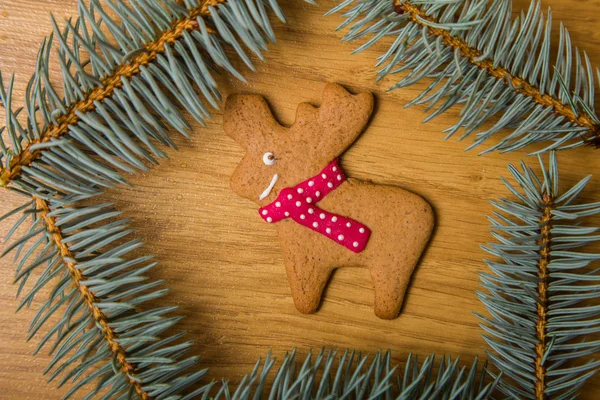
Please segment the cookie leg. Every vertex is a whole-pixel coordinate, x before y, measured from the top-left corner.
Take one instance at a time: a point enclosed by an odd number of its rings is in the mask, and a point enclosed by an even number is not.
[[[390,266],[385,267],[371,268],[371,274],[375,290],[375,303],[374,308],[376,316],[382,319],[393,319],[397,317],[400,311],[410,278],[410,274],[403,274],[401,271],[390,275]],[[408,270],[413,271],[412,268]]]
[[[286,265],[287,276],[295,306],[301,313],[311,314],[317,310],[321,301],[322,292],[326,285],[331,273],[331,269],[323,268],[317,265],[303,264],[299,262],[292,265]]]

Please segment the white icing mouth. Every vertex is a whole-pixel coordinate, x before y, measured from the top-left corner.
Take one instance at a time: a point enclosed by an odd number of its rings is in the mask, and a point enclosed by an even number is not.
[[[272,179],[269,185],[263,192],[259,197],[259,200],[262,200],[268,196],[272,190],[276,183],[278,179],[278,174],[274,174]]]

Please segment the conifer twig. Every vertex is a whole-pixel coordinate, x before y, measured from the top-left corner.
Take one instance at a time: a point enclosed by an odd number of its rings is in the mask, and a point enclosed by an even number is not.
[[[154,62],[159,54],[164,54],[167,45],[175,43],[182,38],[183,31],[192,31],[200,28],[196,18],[203,18],[210,15],[209,6],[217,6],[227,0],[204,0],[200,6],[189,10],[189,16],[185,17],[173,22],[171,28],[165,31],[153,41],[145,45],[128,60],[116,68],[111,75],[101,79],[101,83],[86,93],[84,98],[69,106],[65,113],[59,116],[56,124],[50,124],[40,133],[40,137],[24,144],[20,152],[14,155],[8,168],[0,167],[0,186],[5,187],[22,172],[22,166],[28,166],[40,157],[45,148],[40,147],[32,151],[30,146],[46,143],[53,139],[58,139],[68,132],[69,125],[77,124],[80,120],[78,114],[96,110],[95,102],[102,102],[105,98],[110,97],[114,94],[115,89],[123,87],[123,79],[130,79],[141,72],[140,67]],[[209,32],[215,34],[214,30],[209,27]]]
[[[60,229],[56,224],[55,218],[51,216],[48,202],[42,199],[36,198],[34,200],[39,216],[44,222],[47,232],[51,235],[52,241],[59,250],[64,264],[70,273],[72,284],[81,295],[98,328],[102,331],[102,334],[119,365],[122,372],[124,373],[140,399],[145,400],[149,400],[149,394],[143,389],[139,379],[135,378],[136,372],[135,366],[127,360],[126,352],[118,342],[118,336],[108,322],[106,315],[96,306],[97,298],[83,282],[86,278],[73,262],[68,260],[75,260],[75,255],[64,242],[64,238]]]
[[[395,12],[399,14],[407,13],[414,23],[426,29],[436,38],[441,38],[443,43],[452,49],[457,50],[473,65],[482,70],[486,71],[489,75],[501,80],[505,80],[518,93],[531,98],[536,104],[552,108],[557,115],[581,127],[589,128],[589,143],[600,143],[600,124],[588,115],[584,113],[576,114],[569,104],[565,104],[562,100],[547,94],[542,93],[539,89],[520,76],[515,76],[507,69],[484,56],[480,50],[468,44],[463,38],[452,34],[449,30],[436,27],[438,22],[424,12],[417,4],[413,4],[410,0],[392,0]]]
[[[403,368],[392,366],[390,351],[385,352],[379,351],[372,357],[351,351],[340,353],[336,351],[321,349],[314,358],[311,350],[301,363],[296,361],[296,349],[287,354],[275,372],[270,374],[275,361],[269,352],[264,362],[258,361],[251,373],[245,376],[232,395],[226,381],[215,396],[214,400],[230,399],[235,400],[268,399],[277,400],[300,399],[341,399],[368,400],[400,399],[407,400],[436,399],[491,399],[500,378],[488,382],[487,361],[480,368],[477,357],[470,366],[459,367],[458,359],[452,360],[451,356],[443,356],[437,362],[434,355],[427,356],[420,364],[418,356],[410,353]]]
[[[600,213],[600,203],[579,204],[575,201],[588,182],[590,175],[569,189],[561,193],[558,184],[559,178],[556,157],[552,151],[548,167],[540,159],[541,173],[537,174],[523,162],[520,170],[510,164],[509,169],[517,185],[503,181],[516,200],[503,198],[491,202],[497,210],[491,219],[491,233],[497,241],[482,248],[494,258],[485,261],[491,271],[480,273],[481,283],[486,291],[477,293],[491,316],[478,315],[485,333],[484,338],[491,348],[488,356],[504,376],[498,388],[511,398],[538,400],[575,398],[586,381],[598,371],[600,361],[585,361],[584,357],[595,355],[600,347],[594,335],[600,332],[600,326],[596,318],[600,296],[596,289],[600,278],[599,269],[588,269],[590,264],[600,259],[600,254],[589,253],[582,248],[599,241],[599,227],[587,226],[583,223],[585,218]]]
[[[543,14],[539,0],[534,0],[527,11],[513,19],[512,2],[500,0],[447,1],[431,0],[345,0],[329,12],[343,11],[346,19],[339,27],[348,29],[342,40],[348,41],[369,38],[354,51],[361,51],[380,41],[391,38],[388,48],[377,60],[379,78],[408,71],[390,90],[412,85],[427,77],[433,80],[409,105],[426,104],[429,112],[428,121],[456,105],[461,107],[459,121],[445,131],[447,139],[463,129],[459,141],[473,135],[475,139],[468,149],[478,146],[493,137],[501,137],[496,143],[480,154],[496,150],[507,152],[538,145],[533,154],[559,149],[568,149],[589,144],[600,148],[600,120],[594,108],[595,75],[588,56],[573,46],[567,30],[561,25],[556,61],[551,59],[551,13]]]

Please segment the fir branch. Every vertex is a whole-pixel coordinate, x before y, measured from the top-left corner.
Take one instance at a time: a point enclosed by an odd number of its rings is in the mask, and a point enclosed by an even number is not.
[[[269,373],[276,361],[268,354],[263,364],[259,359],[250,375],[245,376],[234,392],[230,393],[227,382],[225,381],[213,399],[245,400],[266,398],[274,400],[301,399],[342,399],[349,398],[357,400],[376,399],[400,399],[407,400],[430,399],[488,399],[493,394],[499,379],[488,382],[487,361],[480,369],[477,358],[470,367],[460,367],[458,360],[453,360],[448,356],[444,356],[436,363],[434,355],[429,356],[420,364],[417,356],[409,354],[403,373],[391,365],[391,352],[379,352],[371,359],[358,353],[347,351],[340,355],[335,351],[320,351],[313,360],[311,351],[299,367],[295,360],[296,350],[286,356],[274,374]],[[273,384],[267,385],[272,380]]]
[[[129,382],[134,388],[139,398],[145,400],[149,399],[148,393],[143,389],[139,380],[135,375],[135,367],[127,360],[127,356],[125,351],[118,341],[118,336],[109,324],[106,315],[95,305],[100,301],[89,289],[85,282],[86,278],[78,268],[74,262],[66,260],[75,260],[75,255],[64,242],[64,237],[59,227],[57,227],[55,218],[51,216],[48,202],[35,197],[34,201],[39,216],[43,221],[45,225],[45,231],[51,234],[51,239],[55,247],[58,249],[63,260],[64,265],[68,270],[71,276],[71,281],[81,296],[96,324],[102,332],[104,338],[113,354],[119,366],[119,369],[126,375]]]
[[[19,308],[28,307],[44,287],[51,287],[50,294],[36,314],[30,327],[29,339],[40,332],[43,326],[52,325],[43,336],[35,351],[36,354],[51,343],[50,353],[53,357],[45,372],[50,374],[50,381],[62,376],[59,387],[70,381],[75,384],[64,397],[69,398],[85,385],[97,380],[97,386],[84,396],[88,399],[104,391],[104,398],[177,399],[189,398],[182,392],[196,383],[206,374],[206,370],[186,372],[199,362],[198,356],[184,357],[192,345],[191,341],[176,343],[183,337],[181,333],[165,337],[160,337],[182,318],[170,315],[177,307],[156,307],[143,310],[139,308],[165,295],[167,291],[161,288],[163,281],[149,281],[145,274],[157,264],[149,256],[127,257],[131,252],[142,246],[141,240],[127,239],[133,231],[127,227],[128,220],[113,220],[120,214],[108,205],[77,207],[62,207],[37,199],[19,208],[24,214],[9,232],[9,238],[29,215],[33,221],[31,228],[20,238],[7,247],[3,255],[15,249],[16,278],[22,298]],[[53,325],[47,321],[62,310],[62,315]],[[38,280],[26,290],[26,284],[36,274]]]
[[[594,76],[588,56],[572,46],[567,30],[562,27],[557,59],[553,67],[550,60],[551,14],[544,18],[539,1],[532,2],[528,12],[512,21],[511,2],[499,0],[451,1],[427,0],[370,0],[358,3],[344,14],[347,18],[340,28],[351,26],[343,40],[354,40],[367,36],[372,37],[355,51],[361,51],[382,39],[391,36],[396,38],[389,50],[378,59],[379,78],[407,70],[412,70],[389,90],[411,85],[426,77],[433,78],[433,83],[410,104],[428,104],[427,110],[438,107],[426,120],[431,119],[456,104],[463,105],[460,121],[446,131],[448,139],[461,128],[465,130],[461,140],[478,131],[483,124],[495,117],[496,121],[491,128],[476,133],[477,137],[469,149],[477,146],[506,129],[510,130],[498,143],[482,153],[495,150],[507,152],[542,143],[547,146],[538,152],[577,147],[585,144],[600,145],[600,120],[594,110]],[[337,12],[353,4],[354,0],[346,0],[330,12]]]
[[[600,203],[576,204],[576,199],[589,181],[589,176],[560,195],[558,187],[558,169],[554,151],[547,170],[540,158],[542,172],[539,176],[523,163],[521,171],[510,165],[509,169],[518,185],[518,190],[504,180],[510,192],[517,197],[517,201],[505,199],[492,203],[498,210],[491,221],[492,234],[500,242],[485,246],[484,250],[501,261],[487,260],[491,273],[481,273],[481,283],[488,293],[477,292],[492,317],[481,316],[485,339],[492,349],[490,359],[505,376],[498,387],[507,395],[521,399],[570,399],[575,397],[582,386],[600,367],[600,361],[582,362],[580,358],[596,354],[600,349],[600,344],[589,337],[600,332],[600,326],[596,318],[599,313],[597,284],[600,280],[599,269],[588,269],[592,262],[600,259],[600,255],[587,252],[581,248],[598,242],[600,228],[584,226],[583,218],[600,213]]]
[[[240,79],[245,79],[232,65],[223,46],[231,46],[250,68],[255,68],[243,49],[243,44],[261,59],[268,40],[275,40],[266,12],[270,8],[284,21],[283,15],[275,1],[229,1],[224,8],[222,0],[187,0],[185,8],[169,0],[163,3],[153,0],[134,0],[131,7],[107,0],[106,5],[121,18],[122,26],[112,20],[98,0],[91,0],[90,6],[80,3],[80,15],[75,23],[68,22],[62,31],[53,19],[54,33],[43,44],[39,52],[36,72],[30,81],[26,93],[27,124],[23,127],[12,107],[12,79],[6,89],[0,76],[0,101],[6,105],[7,132],[12,146],[8,147],[0,138],[3,163],[0,173],[0,185],[5,187],[19,178],[23,170],[41,158],[43,153],[62,143],[61,139],[68,139],[90,129],[98,130],[101,135],[107,134],[95,122],[105,123],[110,129],[115,130],[114,121],[107,121],[106,113],[118,112],[147,125],[133,132],[133,139],[140,140],[157,156],[165,157],[150,141],[155,140],[163,144],[174,146],[159,119],[164,120],[186,136],[190,127],[175,108],[182,107],[202,124],[210,114],[200,100],[195,98],[198,90],[203,98],[217,109],[220,97],[210,70],[220,66]],[[48,73],[48,59],[56,37],[66,97],[60,99]],[[152,162],[157,162],[146,152],[125,139],[128,150],[105,152],[104,159],[114,154],[126,157],[135,169],[145,169],[142,163],[131,160],[128,149]],[[121,163],[112,163],[129,173],[134,171]],[[117,46],[112,44],[103,27],[107,28]],[[32,186],[16,184],[23,190],[30,191]],[[169,95],[175,96],[177,105],[170,102]],[[91,120],[82,117],[87,114],[94,114]],[[117,144],[125,135],[117,135]],[[114,144],[115,140],[109,136],[109,143]],[[85,67],[91,64],[91,74]],[[175,80],[168,78],[173,73]]]
[[[448,30],[436,27],[436,21],[430,17],[418,6],[407,1],[399,0],[393,0],[394,11],[399,14],[409,13],[411,20],[416,24],[427,29],[430,34],[437,38],[441,38],[443,43],[452,49],[460,51],[460,55],[468,59],[469,63],[484,71],[489,75],[501,80],[505,80],[507,84],[515,88],[515,92],[530,98],[537,104],[553,109],[556,114],[579,126],[590,128],[590,137],[597,137],[600,130],[600,125],[586,114],[577,115],[569,105],[564,103],[559,99],[548,94],[543,93],[536,87],[523,78],[512,74],[509,70],[496,64],[476,48],[472,46],[459,36],[452,35]]]
[[[70,125],[77,124],[80,120],[77,114],[90,112],[96,109],[95,102],[102,102],[105,98],[113,96],[115,89],[122,88],[124,79],[129,80],[141,72],[141,67],[156,61],[158,55],[165,53],[167,45],[175,43],[183,37],[183,32],[198,30],[200,26],[196,19],[210,16],[209,6],[217,6],[226,0],[205,0],[202,4],[189,10],[189,15],[173,22],[171,27],[163,32],[153,41],[142,46],[123,58],[123,63],[118,65],[110,75],[100,79],[97,85],[86,92],[82,99],[68,106],[65,113],[58,116],[55,123],[48,124],[40,133],[38,137],[21,145],[21,151],[13,156],[9,166],[0,168],[0,186],[5,187],[20,174],[23,166],[28,166],[40,157],[44,148],[39,145],[61,137],[67,133]],[[215,33],[214,29],[207,27],[206,31],[211,34]],[[32,151],[30,147],[38,145],[36,149]],[[58,30],[56,23],[53,19],[54,26]]]

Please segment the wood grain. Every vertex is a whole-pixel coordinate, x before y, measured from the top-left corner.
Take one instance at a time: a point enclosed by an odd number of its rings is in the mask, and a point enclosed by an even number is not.
[[[465,363],[485,356],[486,345],[473,312],[485,311],[477,298],[478,272],[485,269],[480,245],[490,240],[486,216],[493,212],[488,200],[508,195],[499,178],[508,175],[506,163],[518,163],[525,153],[479,155],[463,151],[467,144],[454,141],[443,142],[442,130],[457,120],[456,109],[427,124],[421,123],[426,114],[421,106],[406,110],[402,107],[419,92],[419,86],[385,93],[392,80],[375,83],[373,63],[384,47],[379,46],[352,57],[353,44],[341,43],[334,27],[341,22],[340,16],[321,17],[335,2],[323,0],[317,8],[292,0],[283,2],[290,21],[285,25],[274,23],[278,40],[266,54],[266,62],[257,64],[257,72],[246,71],[248,85],[225,76],[219,77],[224,94],[239,92],[264,94],[282,123],[292,124],[296,105],[304,100],[317,104],[325,82],[338,82],[353,90],[372,90],[376,95],[376,114],[366,132],[341,160],[349,176],[397,185],[422,194],[433,206],[438,220],[435,234],[413,279],[401,317],[392,321],[379,320],[373,313],[373,288],[366,269],[337,270],[326,292],[324,302],[318,314],[307,316],[294,311],[275,231],[257,217],[254,205],[237,197],[228,186],[229,176],[243,154],[240,148],[221,131],[222,115],[217,110],[206,128],[196,126],[192,140],[176,139],[180,151],[168,150],[170,158],[146,173],[130,177],[133,188],[120,187],[102,195],[102,201],[112,201],[130,218],[147,245],[144,251],[156,254],[161,261],[151,278],[164,279],[171,292],[161,303],[180,306],[180,312],[188,316],[180,325],[197,343],[194,352],[202,356],[213,380],[225,377],[235,383],[250,370],[253,363],[271,349],[278,358],[296,346],[301,354],[320,347],[355,348],[371,354],[380,348],[393,350],[394,361],[401,364],[411,350],[422,357],[432,352],[460,356]],[[10,258],[0,259],[0,399],[54,399],[65,393],[41,375],[50,357],[44,352],[33,358],[36,338],[26,343],[27,329],[36,307],[16,314],[16,287],[12,285],[14,268]],[[51,28],[49,13],[53,12],[58,20],[76,14],[76,0],[1,0],[0,5],[0,67],[6,74],[15,73],[16,103],[22,102],[26,82],[34,67],[38,45]],[[543,5],[552,7],[554,19],[564,21],[577,45],[589,53],[593,64],[600,65],[600,32],[595,29],[600,21],[600,1],[544,0]],[[598,201],[600,190],[600,154],[587,147],[560,154],[561,186],[572,184],[588,173],[596,174],[583,196]],[[0,214],[22,202],[15,196],[3,191],[0,196]],[[592,400],[600,389],[600,377],[592,379],[581,398]],[[527,6],[527,0],[517,0],[515,10]],[[1,229],[6,230],[10,222],[4,222]]]

